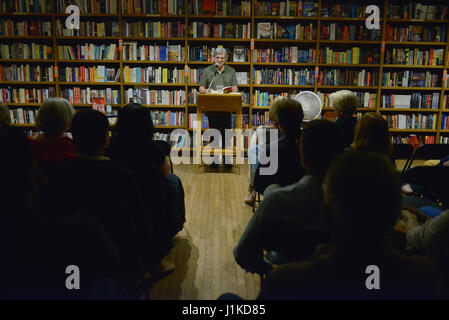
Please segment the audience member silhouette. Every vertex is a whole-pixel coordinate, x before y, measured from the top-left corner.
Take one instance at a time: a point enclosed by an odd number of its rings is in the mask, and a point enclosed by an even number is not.
[[[60,216],[49,218],[39,215],[34,204],[38,190],[37,173],[33,160],[33,154],[30,141],[24,134],[12,127],[0,126],[0,166],[8,169],[3,171],[0,186],[0,201],[2,205],[0,212],[0,250],[2,254],[2,262],[0,266],[0,299],[64,299],[117,298],[119,293],[114,281],[118,265],[118,254],[112,242],[102,227],[96,220],[81,214],[66,216],[62,215],[67,205],[60,208]],[[81,271],[81,290],[67,290],[66,285],[66,267],[75,264]]]
[[[313,120],[305,129],[301,137],[301,157],[303,166],[306,170],[307,174],[296,183],[283,187],[279,185],[270,185],[265,192],[266,197],[252,218],[234,251],[235,258],[239,265],[247,271],[259,273],[266,273],[272,268],[271,263],[279,264],[291,261],[298,261],[307,260],[313,253],[317,245],[328,241],[329,228],[325,218],[323,194],[321,185],[328,168],[336,156],[343,150],[341,136],[339,129],[335,124],[326,120]],[[276,251],[269,253],[269,261],[264,259],[263,250]]]
[[[111,158],[113,162],[131,171],[137,182],[139,195],[143,206],[142,210],[145,220],[144,224],[151,232],[152,236],[147,242],[158,243],[153,249],[153,257],[157,260],[148,260],[144,263],[150,267],[157,265],[173,246],[172,239],[183,227],[185,220],[184,192],[180,179],[176,176],[169,173],[169,158],[153,140],[154,128],[150,111],[137,103],[130,103],[120,111],[117,123],[107,153]]]
[[[439,293],[439,278],[437,270],[431,262],[420,257],[402,255],[396,252],[388,245],[386,238],[391,232],[400,215],[401,209],[401,201],[400,180],[389,160],[384,155],[361,152],[348,152],[339,157],[331,167],[326,177],[324,187],[324,198],[328,208],[332,237],[331,245],[317,249],[312,259],[307,262],[281,266],[264,282],[259,299],[435,299]]]
[[[121,261],[120,280],[124,284],[137,278],[143,273],[141,262],[142,256],[151,255],[150,243],[144,242],[144,237],[146,230],[142,230],[143,219],[139,207],[139,200],[135,182],[130,172],[116,165],[108,158],[103,155],[109,141],[109,124],[105,115],[96,110],[88,109],[77,112],[73,119],[71,131],[78,153],[75,159],[66,166],[54,180],[49,182],[49,190],[46,199],[47,208],[46,212],[56,215],[63,213],[72,213],[81,212],[97,219],[109,234],[119,253]]]
[[[337,119],[333,121],[338,125],[342,133],[344,148],[350,147],[354,139],[354,135],[355,127],[357,123],[357,119],[354,115],[357,109],[358,103],[358,99],[354,92],[347,90],[339,90],[329,95],[329,98],[332,102],[335,111],[334,112]]]
[[[305,170],[301,164],[299,149],[299,140],[301,133],[301,126],[304,116],[301,104],[295,100],[289,99],[280,99],[276,109],[277,121],[276,125],[282,134],[279,140],[267,145],[266,149],[267,154],[277,151],[277,169],[275,173],[271,175],[267,175],[261,174],[260,167],[267,166],[259,160],[259,165],[257,169],[254,182],[255,188],[259,193],[263,193],[266,188],[271,184],[277,184],[284,186],[297,182],[304,176]],[[258,156],[260,157],[260,151]]]

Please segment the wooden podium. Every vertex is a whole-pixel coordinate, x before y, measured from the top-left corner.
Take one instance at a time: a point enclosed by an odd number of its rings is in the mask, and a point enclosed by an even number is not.
[[[214,154],[213,148],[208,146],[204,147],[202,145],[202,113],[209,111],[213,111],[232,112],[236,113],[236,138],[236,147],[222,148],[218,150],[220,155],[232,155],[236,154],[236,158],[238,173],[240,175],[240,165],[242,158],[242,132],[241,125],[242,103],[242,94],[199,94],[197,96],[197,122],[196,135],[196,160],[196,171],[199,172],[199,168],[202,164],[202,154]],[[224,141],[224,137],[222,137],[222,141]]]

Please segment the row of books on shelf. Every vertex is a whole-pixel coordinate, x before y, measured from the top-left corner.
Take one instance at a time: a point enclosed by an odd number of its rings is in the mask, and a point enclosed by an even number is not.
[[[47,81],[51,82],[54,81],[54,66],[45,67],[41,67],[40,65],[35,66],[25,65],[16,65],[14,64],[9,66],[4,66],[0,65],[0,81],[10,82],[15,81]]]
[[[179,15],[184,13],[184,0],[125,0],[121,0],[122,13],[127,14],[152,14],[175,15]]]
[[[160,110],[154,111],[152,109],[151,114],[153,120],[153,124],[159,126],[183,126],[184,124],[184,111],[170,111],[172,110],[164,111],[158,111]]]
[[[445,96],[444,97],[443,109],[449,109],[449,96],[447,95]]]
[[[447,29],[445,25],[433,26],[430,27],[421,25],[409,25],[405,27],[393,27],[387,24],[386,37],[386,41],[403,41],[426,42],[446,42],[446,31]]]
[[[421,72],[406,70],[408,71],[390,72],[384,72],[382,75],[382,86],[403,87],[438,87],[440,83],[440,76],[437,74],[429,71],[425,72]]]
[[[445,49],[439,49],[421,50],[417,48],[389,48],[386,50],[384,64],[398,64],[420,66],[439,66],[443,65],[444,61],[444,57]]]
[[[355,93],[358,99],[358,108],[375,108],[376,106],[377,98],[377,94],[368,92],[364,92],[357,91],[353,92]],[[331,99],[329,97],[330,93],[326,93],[320,92],[318,90],[317,94],[320,98],[322,103],[323,108],[333,108],[333,103]]]
[[[253,80],[254,84],[288,85],[314,85],[315,81],[315,73],[314,69],[298,69],[300,70],[292,69],[265,69],[257,70],[253,67]]]
[[[433,109],[439,109],[440,93],[436,92],[431,94],[427,94],[415,93],[406,95],[396,94],[386,95],[382,95],[381,102],[381,108],[410,108]]]
[[[360,70],[353,70],[325,69],[321,70],[320,68],[319,74],[319,78],[318,85],[335,86],[376,86],[378,82],[378,71],[368,71],[364,69]]]
[[[64,88],[61,92],[61,96],[66,99],[73,104],[92,104],[94,98],[105,97],[105,104],[121,104],[121,97],[120,90],[116,90],[111,88],[97,89],[92,89],[89,87],[79,88],[81,87],[75,87],[73,88]]]
[[[59,80],[63,82],[115,82],[120,81],[120,68],[111,68],[104,66],[99,65],[94,67],[86,67],[82,66],[78,67],[70,67],[60,68],[59,75]]]
[[[68,29],[65,24],[65,20],[57,20],[56,27],[56,34],[59,36],[79,36],[102,37],[108,36],[111,37],[118,37],[120,33],[119,23],[115,21],[98,22],[96,21],[79,21],[79,29]]]
[[[434,144],[435,142],[435,136],[433,135],[419,135],[412,134],[408,135],[394,135],[392,138],[392,142],[395,144],[411,144],[414,148],[415,149],[424,144]],[[439,142],[442,143],[448,143],[448,141],[444,142]]]
[[[35,120],[37,115],[37,108],[13,108],[15,109],[10,108],[9,113],[10,111],[10,119],[12,124],[35,124]]]
[[[188,46],[189,61],[205,61],[214,62],[213,58],[215,53],[216,47],[214,46],[209,46],[207,44],[200,46]],[[249,62],[250,52],[249,48],[242,46],[235,46],[232,48],[225,48],[228,56],[228,61],[237,62]]]
[[[382,35],[381,30],[373,30],[367,29],[365,25],[361,24],[355,25],[356,24],[347,25],[343,25],[339,23],[332,23],[328,24],[322,24],[321,29],[320,35],[322,40],[333,40],[356,41],[380,41]]]
[[[283,46],[280,48],[273,48],[259,49],[257,48],[253,50],[254,62],[259,63],[315,63],[316,49],[311,48],[307,49],[301,49],[297,46]]]
[[[438,19],[438,20],[447,19],[448,15],[448,5],[440,3],[433,3],[409,2],[394,2],[389,4],[387,12],[388,17],[392,18],[411,19],[429,20]]]
[[[66,60],[119,60],[119,47],[113,43],[108,45],[102,44],[103,45],[92,44],[94,43],[88,44],[87,43],[83,45],[79,44],[71,46],[67,45],[58,45],[58,55],[59,59]]]
[[[261,0],[255,2],[255,14],[259,16],[276,16],[305,17],[317,17],[317,12],[318,2],[311,0],[284,1],[259,1]]]
[[[273,123],[269,118],[269,112],[267,111],[263,112],[257,112],[253,114],[252,115],[252,125],[254,126],[267,125],[265,126],[272,125],[273,125]]]
[[[449,130],[449,115],[447,113],[443,113],[442,116],[441,121],[441,125],[440,129],[445,130]]]
[[[124,81],[128,83],[130,82],[135,83],[140,83],[173,84],[185,84],[185,72],[184,68],[180,69],[176,67],[172,69],[168,68],[158,67],[134,67],[124,66]]]
[[[128,88],[124,93],[125,103],[130,103],[131,101],[143,104],[150,105],[185,105],[185,90],[152,90],[148,88]]]
[[[400,129],[436,129],[436,125],[437,115],[431,114],[394,114],[392,115],[383,115],[388,122],[389,128]]]
[[[390,2],[387,11],[387,16],[391,18],[414,19],[446,19],[448,15],[448,5],[439,3],[413,2]],[[255,15],[287,16],[316,16],[318,1],[309,0],[287,1],[263,1],[255,1]],[[189,2],[189,13],[199,15],[211,14],[218,15],[238,15],[247,16],[251,15],[251,0],[195,0]],[[184,0],[121,0],[122,13],[127,14],[167,14],[178,15],[184,13]],[[63,13],[69,4],[76,4],[80,9],[81,13],[118,13],[118,0],[78,0],[72,3],[63,1],[56,1],[56,12]],[[3,12],[19,12],[52,13],[52,0],[0,0],[0,7]],[[322,2],[321,17],[348,17],[353,18],[365,16],[366,4],[349,4]]]
[[[0,20],[0,36],[52,36],[52,29],[51,22],[35,21],[17,21],[13,20],[9,19],[4,19]]]
[[[440,142],[438,143],[443,144],[449,144],[449,136],[440,136]]]
[[[242,39],[251,39],[251,23],[242,24],[238,24],[232,23],[221,24],[206,22],[192,22],[189,26],[189,36],[193,38],[219,38]]]
[[[52,0],[0,0],[0,11],[3,12],[32,13],[52,13]]]
[[[312,23],[308,24],[303,24],[299,23],[293,24],[289,24],[274,22],[257,22],[257,28],[256,39],[274,39],[297,40],[312,40],[316,39],[316,29]]]
[[[123,60],[140,61],[185,61],[185,56],[184,51],[185,47],[179,44],[170,44],[167,41],[166,45],[141,45],[139,46],[137,42],[123,42]]]
[[[337,17],[358,18],[365,17],[366,7],[369,5],[363,4],[337,3],[330,2],[322,2],[321,9],[321,17]]]
[[[54,87],[46,88],[16,88],[9,87],[5,88],[0,88],[0,102],[7,103],[42,103],[47,99],[51,97],[55,97],[56,91]]]
[[[241,114],[240,116],[240,120],[241,124],[240,129],[248,129],[249,127],[249,115],[247,114]],[[239,116],[234,113],[232,113],[231,116],[231,128],[237,128],[237,118]]]
[[[16,42],[11,44],[0,44],[0,59],[45,59],[45,60],[53,58],[53,47],[45,44],[41,44],[33,43],[29,44],[23,43],[18,43]]]
[[[358,47],[353,47],[344,51],[336,51],[329,47],[320,48],[320,63],[337,64],[378,64],[380,61],[380,53],[378,49],[362,49],[362,50]]]
[[[112,13],[118,13],[118,0],[76,0],[74,1],[56,1],[56,12],[63,13],[65,12],[67,6],[71,4],[75,4],[80,8],[80,12],[85,14],[89,13],[93,14]],[[47,0],[45,1],[51,1]]]
[[[287,92],[278,93],[274,93],[266,92],[259,90],[255,90],[253,96],[252,95],[253,101],[253,106],[262,107],[270,107],[274,99],[278,96],[288,96]]]
[[[131,22],[127,21],[124,21],[122,31],[124,37],[150,37],[157,38],[180,37],[184,37],[186,29],[185,24],[180,21],[135,21]]]
[[[197,15],[201,15],[238,16],[251,16],[251,0],[193,0],[189,2],[189,10],[190,14]]]

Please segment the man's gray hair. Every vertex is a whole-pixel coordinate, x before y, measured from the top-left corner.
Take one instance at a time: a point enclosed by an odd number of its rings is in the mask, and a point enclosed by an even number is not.
[[[222,47],[219,47],[215,48],[213,56],[214,57],[219,54],[224,54],[225,56],[225,60],[228,60],[228,54],[226,49]]]

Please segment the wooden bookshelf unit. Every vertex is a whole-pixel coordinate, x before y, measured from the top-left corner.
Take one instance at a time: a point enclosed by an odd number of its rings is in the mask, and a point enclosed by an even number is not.
[[[148,97],[163,89],[165,97],[142,102],[143,106],[159,111],[183,114],[181,123],[156,126],[158,130],[169,132],[174,128],[189,128],[189,115],[196,112],[195,95],[198,90],[198,80],[202,70],[210,64],[211,49],[220,45],[229,50],[229,63],[241,75],[239,89],[244,95],[243,113],[247,128],[251,128],[263,122],[272,99],[279,94],[293,95],[303,90],[310,90],[320,95],[323,102],[323,117],[332,119],[332,109],[328,100],[328,94],[341,89],[354,90],[362,99],[358,112],[374,111],[383,114],[390,123],[402,123],[412,118],[427,124],[424,128],[392,128],[392,133],[399,136],[409,133],[433,137],[429,142],[448,142],[449,132],[444,121],[449,121],[449,82],[446,77],[449,65],[449,3],[443,0],[426,1],[424,9],[411,2],[404,6],[404,0],[374,0],[369,3],[380,7],[380,30],[368,30],[365,25],[365,4],[355,4],[351,1],[323,0],[272,1],[242,0],[80,0],[82,30],[74,33],[67,32],[64,23],[69,14],[64,13],[65,7],[62,0],[43,0],[44,8],[29,8],[30,1],[0,0],[0,66],[4,69],[12,66],[34,68],[53,68],[53,81],[18,81],[0,78],[0,96],[2,100],[16,89],[18,97],[33,90],[53,88],[56,96],[68,95],[74,86],[81,90],[109,90],[120,96],[118,101],[106,101],[115,109],[125,106],[133,90],[149,90]],[[64,73],[83,67],[97,71],[98,66],[121,73],[117,80],[98,82],[89,77],[89,81],[62,81]],[[11,54],[17,44],[47,47],[37,50],[51,52],[50,57],[5,57],[7,45]],[[80,59],[84,45],[109,46],[107,59]],[[38,109],[38,101],[22,103],[13,97],[5,103],[10,108]],[[424,101],[420,107],[393,106],[393,102],[408,96]],[[167,54],[148,59],[151,51],[158,53],[161,47],[167,47]],[[73,102],[76,108],[89,107],[89,102]],[[235,48],[244,53],[244,57],[233,56]],[[437,15],[440,6],[445,6],[446,13]],[[158,72],[169,81],[157,81]],[[26,3],[25,8],[16,8],[16,3]],[[71,47],[76,56],[67,55]],[[167,103],[168,95],[175,102]],[[149,76],[142,82],[142,74]],[[33,124],[19,124],[26,128]],[[41,35],[36,35],[36,25]],[[140,75],[140,81],[134,81]]]

